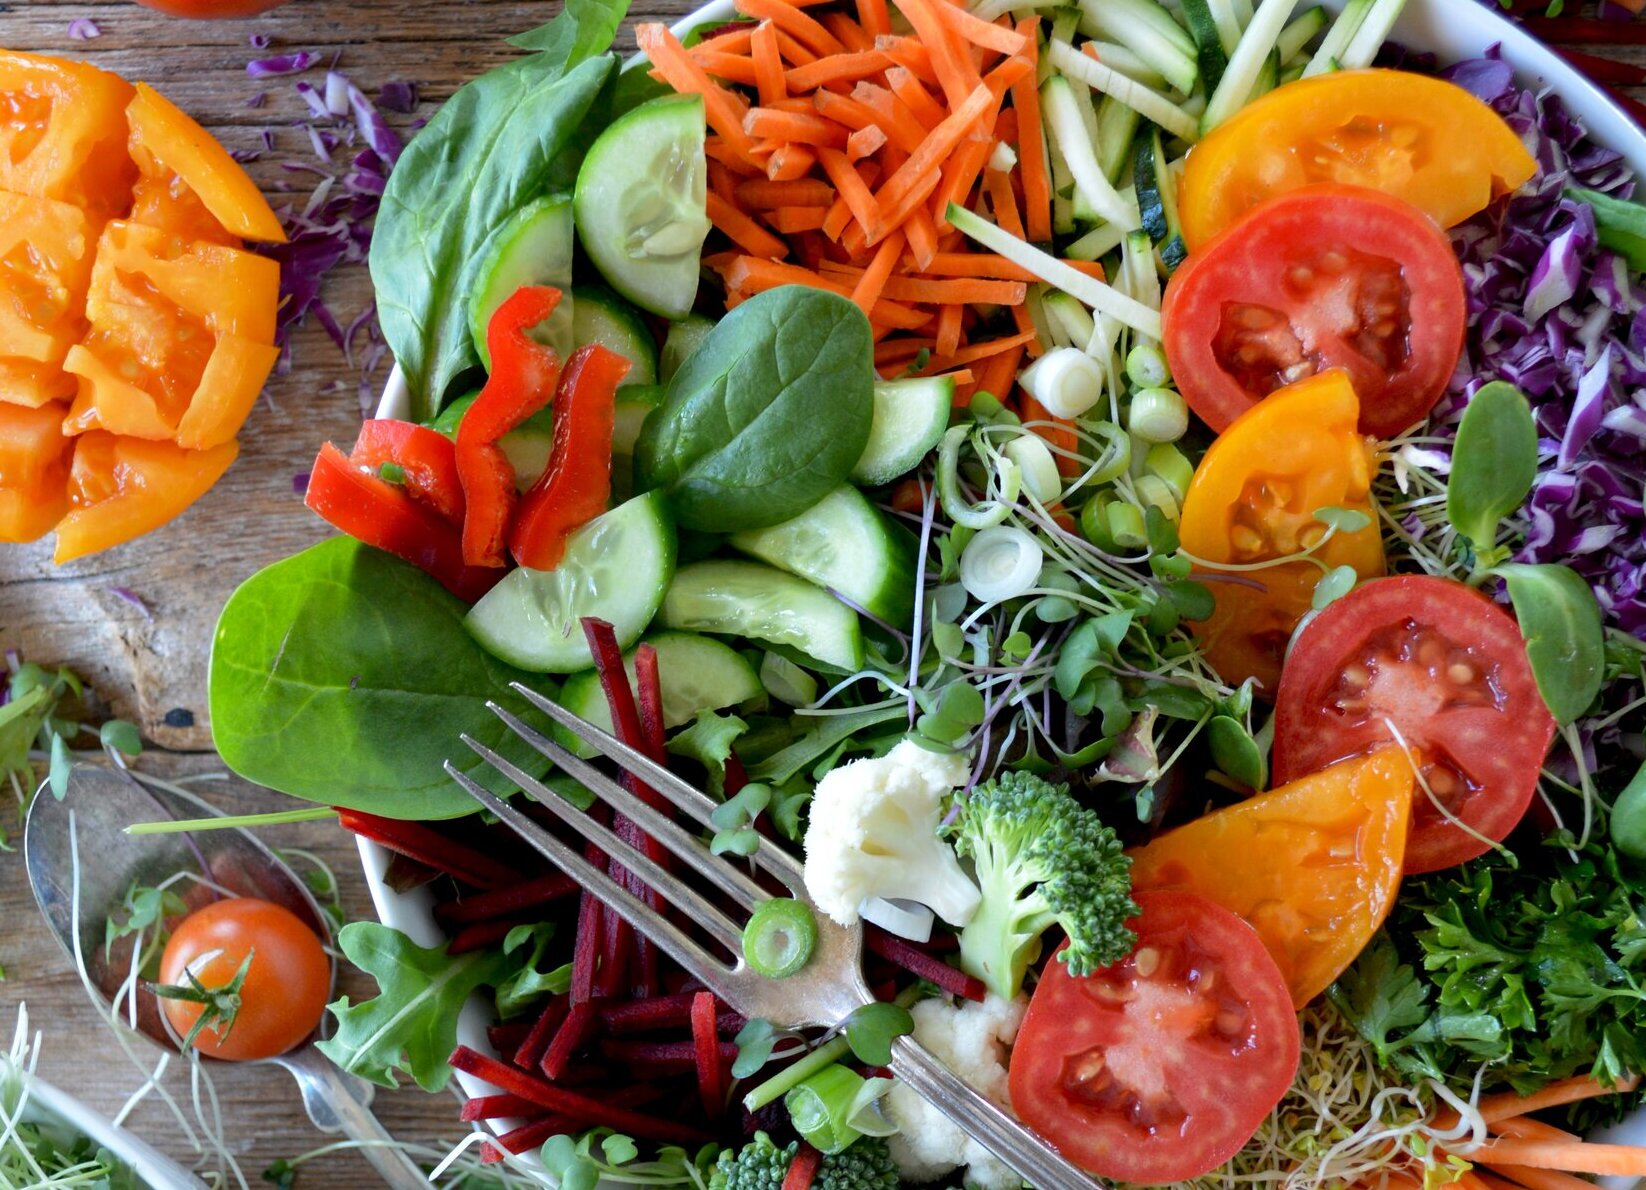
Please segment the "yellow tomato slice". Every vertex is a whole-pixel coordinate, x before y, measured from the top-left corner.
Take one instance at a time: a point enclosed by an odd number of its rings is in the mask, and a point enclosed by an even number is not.
[[[87,215],[77,207],[52,200],[0,192],[0,360],[39,365],[60,365],[70,345],[84,332],[81,313],[89,281],[96,235]]]
[[[70,510],[59,524],[54,559],[59,564],[132,540],[174,519],[206,492],[228,468],[238,453],[238,444],[232,441],[208,451],[188,451],[169,443],[122,437],[96,430],[77,438],[68,489]]]
[[[1252,102],[1191,150],[1181,182],[1180,209],[1185,242],[1192,252],[1269,198],[1310,184],[1333,183],[1365,187],[1401,198],[1424,210],[1443,227],[1450,227],[1486,207],[1495,197],[1518,188],[1536,171],[1536,163],[1514,132],[1492,109],[1453,83],[1401,70],[1339,71],[1287,84]]]
[[[134,92],[131,86],[116,76],[78,61],[0,50],[0,190],[66,202],[105,218],[127,208],[136,170],[127,152],[125,109]]]
[[[67,457],[70,444],[61,431],[64,407],[52,403],[34,409],[11,404],[0,404],[0,542],[19,543],[33,541],[49,532],[67,510]]]
[[[1372,473],[1371,442],[1358,432],[1359,403],[1345,373],[1333,369],[1281,389],[1253,406],[1216,439],[1197,468],[1183,502],[1179,529],[1182,546],[1190,555],[1211,563],[1240,566],[1278,559],[1317,545],[1314,555],[1327,567],[1351,565],[1362,578],[1384,573],[1384,550],[1369,495]],[[1312,562],[1300,561],[1249,571],[1204,571],[1217,606],[1211,619],[1192,625],[1208,657],[1225,679],[1236,683],[1255,677],[1268,697],[1276,690],[1285,644],[1309,603],[1323,570]],[[1329,531],[1315,514],[1325,508],[1346,508],[1370,517],[1370,524],[1355,532]]]
[[[1217,811],[1160,836],[1133,854],[1132,882],[1140,890],[1181,890],[1204,896],[1246,919],[1263,939],[1286,978],[1296,1006],[1301,1007],[1326,988],[1355,959],[1387,917],[1398,889],[1415,782],[1410,764],[1401,750],[1389,748],[1338,764],[1273,791]]]

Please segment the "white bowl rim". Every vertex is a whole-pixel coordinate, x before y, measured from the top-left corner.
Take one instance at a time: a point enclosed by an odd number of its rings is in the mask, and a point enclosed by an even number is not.
[[[130,1132],[118,1126],[77,1099],[35,1075],[25,1075],[28,1099],[24,1115],[45,1124],[60,1126],[80,1133],[130,1167],[144,1183],[158,1190],[204,1190],[205,1182]],[[47,1118],[42,1120],[36,1106]]]

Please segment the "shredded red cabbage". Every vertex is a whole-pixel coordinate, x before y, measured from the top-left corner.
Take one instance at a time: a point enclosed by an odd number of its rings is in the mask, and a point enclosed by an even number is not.
[[[88,40],[100,37],[102,32],[97,22],[90,18],[76,18],[70,22],[67,31],[67,36],[74,40]]]
[[[321,61],[321,55],[308,51],[302,51],[294,53],[253,60],[248,63],[246,69],[248,76],[255,79],[300,73],[309,69]]]

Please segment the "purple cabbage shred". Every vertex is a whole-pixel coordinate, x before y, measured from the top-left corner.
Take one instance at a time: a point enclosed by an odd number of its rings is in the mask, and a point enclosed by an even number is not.
[[[88,40],[97,38],[101,36],[102,30],[96,21],[90,18],[76,18],[70,22],[67,31],[67,36],[73,40]]]
[[[246,68],[248,76],[254,79],[287,75],[304,72],[311,68],[321,60],[320,55],[309,51],[302,51],[295,53],[254,60],[248,63]]]

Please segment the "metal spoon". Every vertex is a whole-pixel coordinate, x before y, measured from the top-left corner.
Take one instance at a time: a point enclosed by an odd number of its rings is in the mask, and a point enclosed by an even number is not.
[[[74,954],[70,810],[79,854],[79,939],[81,956],[92,980],[110,1006],[130,973],[130,947],[105,959],[104,923],[134,882],[151,887],[181,871],[194,872],[237,894],[281,904],[311,926],[326,944],[332,942],[328,920],[294,872],[249,832],[236,828],[136,837],[124,834],[126,825],[160,818],[189,819],[222,813],[190,795],[145,787],[128,774],[105,766],[77,764],[62,802],[43,790],[32,802],[25,830],[25,859],[32,888],[45,919],[72,962]],[[315,1048],[318,1031],[302,1045],[269,1061],[284,1067],[296,1079],[311,1121],[323,1132],[341,1132],[361,1144],[360,1151],[393,1190],[427,1189],[428,1180],[370,1111],[372,1085],[342,1071]],[[162,1023],[155,996],[140,993],[137,998],[137,1027],[152,1041],[171,1052],[177,1047]],[[176,886],[180,894],[212,898],[205,885]],[[130,1003],[125,1002],[121,1014],[129,1021]],[[335,959],[330,973],[335,988]]]

